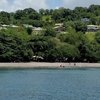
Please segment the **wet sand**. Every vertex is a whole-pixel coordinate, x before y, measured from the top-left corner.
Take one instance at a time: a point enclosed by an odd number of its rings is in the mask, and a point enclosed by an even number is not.
[[[30,62],[28,63],[0,63],[0,68],[100,68],[100,63],[53,63],[39,62]]]

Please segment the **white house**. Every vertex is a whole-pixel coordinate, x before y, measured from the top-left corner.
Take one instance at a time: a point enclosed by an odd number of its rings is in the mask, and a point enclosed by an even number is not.
[[[24,24],[22,25],[26,28],[33,28],[33,26],[32,25]]]
[[[96,25],[87,25],[87,31],[96,31],[100,30],[100,26]]]

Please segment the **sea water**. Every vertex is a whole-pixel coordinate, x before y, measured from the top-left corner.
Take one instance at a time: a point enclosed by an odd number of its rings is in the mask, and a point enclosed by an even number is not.
[[[11,70],[0,70],[0,100],[100,100],[100,69],[24,69],[26,70],[18,69],[15,69]]]

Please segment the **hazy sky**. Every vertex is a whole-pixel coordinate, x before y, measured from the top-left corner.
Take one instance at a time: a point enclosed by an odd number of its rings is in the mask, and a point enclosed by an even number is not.
[[[20,9],[29,8],[29,7],[33,8],[37,10],[41,8],[47,9],[46,8],[50,9],[51,8],[55,8],[64,7],[72,9],[76,7],[77,6],[87,7],[92,4],[98,4],[99,5],[100,4],[100,0],[0,0],[0,12],[1,10],[8,11],[14,11]]]

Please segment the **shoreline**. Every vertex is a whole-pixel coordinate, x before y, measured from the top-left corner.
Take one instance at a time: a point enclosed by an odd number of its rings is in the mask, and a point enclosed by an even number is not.
[[[56,63],[58,62],[54,63],[51,63],[47,62],[49,63],[45,62],[34,62],[24,63],[20,62],[22,63],[0,63],[0,69],[7,69],[5,68],[10,69],[14,69],[15,68],[22,69],[27,68],[25,69],[36,68],[46,68],[44,69],[49,68],[53,68],[51,69],[60,68],[100,68],[100,63],[58,63],[60,62]]]

